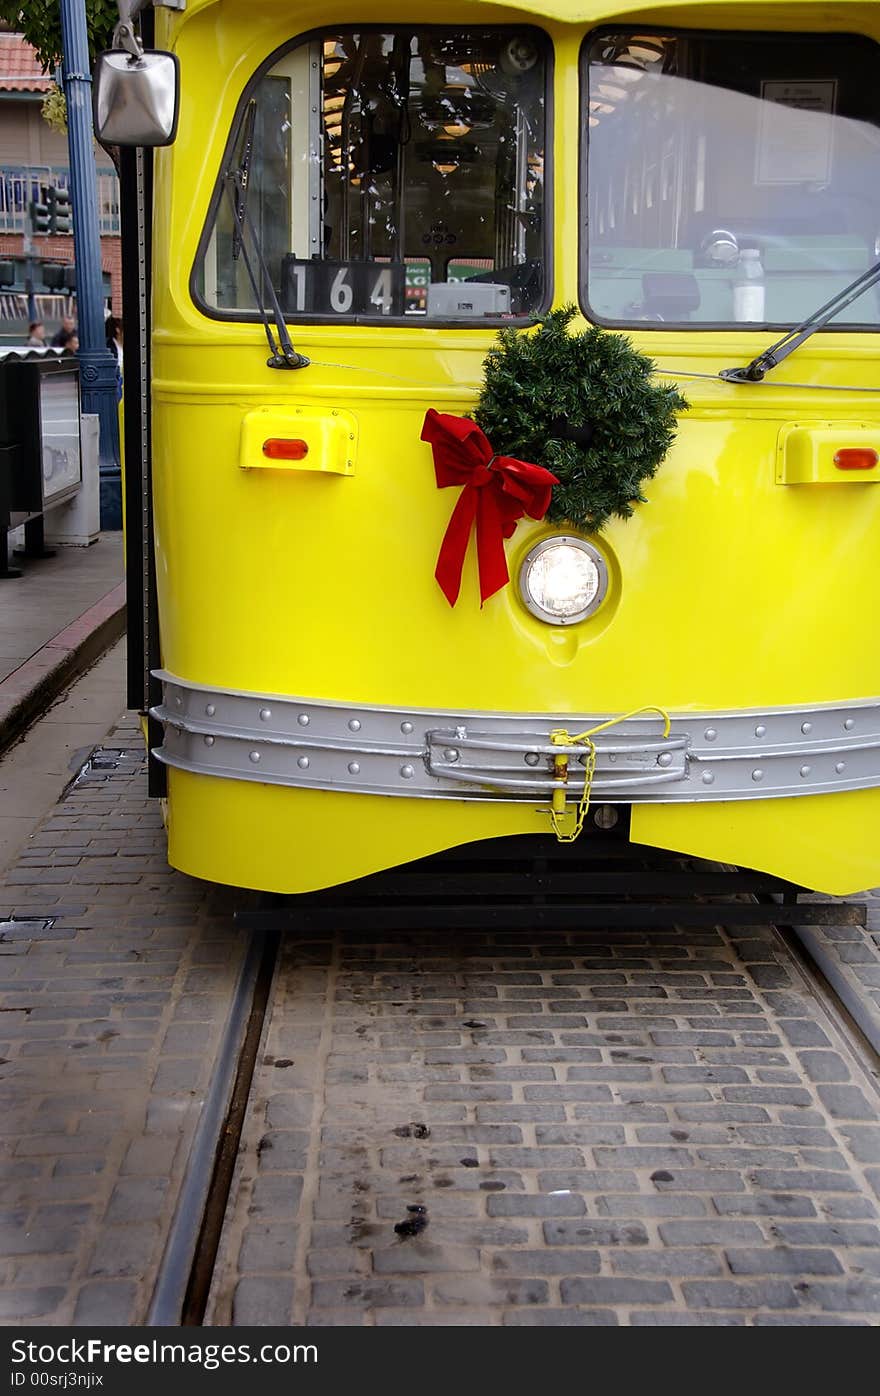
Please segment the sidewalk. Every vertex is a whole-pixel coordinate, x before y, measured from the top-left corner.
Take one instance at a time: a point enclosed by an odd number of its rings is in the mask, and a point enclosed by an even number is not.
[[[47,705],[125,631],[125,595],[123,577],[123,542],[121,532],[105,533],[89,548],[58,548],[55,556],[47,559],[22,559],[22,577],[0,581],[0,751],[4,750]]]

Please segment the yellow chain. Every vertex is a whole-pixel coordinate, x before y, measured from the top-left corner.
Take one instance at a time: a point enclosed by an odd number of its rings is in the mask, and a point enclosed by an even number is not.
[[[551,743],[557,746],[585,745],[586,749],[584,784],[575,814],[573,825],[567,831],[562,824],[567,814],[566,803],[566,788],[569,774],[569,757],[566,753],[554,757],[554,777],[560,783],[553,789],[550,813],[551,825],[558,841],[562,843],[574,842],[582,831],[589,808],[598,750],[592,739],[598,733],[643,713],[656,711],[664,720],[663,737],[668,738],[671,725],[669,716],[665,710],[655,705],[647,705],[606,721],[580,733],[572,735],[564,728],[553,729],[550,734]]]

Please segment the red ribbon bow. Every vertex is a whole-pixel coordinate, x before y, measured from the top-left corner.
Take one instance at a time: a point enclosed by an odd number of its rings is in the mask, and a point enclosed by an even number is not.
[[[463,486],[441,544],[435,576],[450,605],[455,606],[460,590],[462,571],[472,525],[476,522],[476,532],[481,604],[510,581],[503,541],[514,533],[517,521],[525,514],[538,521],[545,515],[557,477],[541,466],[506,456],[495,455],[485,434],[473,420],[428,409],[420,437],[431,445],[438,488],[456,485]]]

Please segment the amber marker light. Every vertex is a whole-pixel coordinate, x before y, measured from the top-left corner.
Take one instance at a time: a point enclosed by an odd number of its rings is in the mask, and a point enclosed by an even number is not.
[[[301,439],[272,438],[264,441],[262,448],[263,455],[269,459],[278,460],[291,460],[295,461],[304,459],[308,453],[309,448],[307,442]]]
[[[877,465],[879,457],[877,451],[871,448],[853,447],[839,449],[833,458],[835,467],[840,470],[871,470]]]

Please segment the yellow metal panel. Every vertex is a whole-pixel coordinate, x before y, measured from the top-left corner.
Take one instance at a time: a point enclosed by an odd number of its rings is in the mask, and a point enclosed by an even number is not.
[[[464,22],[463,15],[472,23],[498,23],[544,19],[587,28],[603,23],[652,24],[752,28],[761,28],[761,10],[768,12],[763,27],[776,30],[794,29],[830,29],[857,31],[863,28],[852,12],[865,6],[828,6],[828,0],[798,0],[797,5],[786,5],[777,0],[752,0],[745,18],[741,7],[728,0],[680,0],[674,5],[665,0],[643,0],[636,12],[619,6],[616,11],[604,0],[471,0],[470,4],[453,6],[434,0],[422,0],[418,22],[429,24]],[[389,0],[377,9],[364,3],[336,7],[331,22],[413,22],[413,7],[398,0]],[[313,6],[303,5],[294,8],[288,0],[261,0],[259,13],[276,22],[279,14],[291,29],[294,23],[301,32],[319,22],[312,18]],[[170,31],[188,18],[218,11],[221,0],[188,0],[184,15],[163,9],[157,11],[157,41],[167,42]],[[249,6],[245,14],[258,18],[254,7]],[[841,20],[835,24],[834,15],[841,10]],[[298,23],[295,15],[304,16]]]
[[[880,864],[878,860],[878,828],[880,824],[880,789],[806,797],[701,805],[633,806],[630,837],[633,841],[762,870],[831,895],[844,896],[876,886]]]
[[[547,832],[549,822],[528,807],[433,801],[291,789],[194,775],[169,769],[169,855],[172,865],[210,880],[284,893],[310,891],[333,885],[471,841],[516,833]]]
[[[631,520],[611,522],[599,540],[615,581],[606,604],[583,625],[550,627],[524,610],[513,583],[480,608],[473,547],[468,554],[461,597],[453,610],[432,575],[457,492],[436,489],[430,450],[419,438],[426,402],[370,395],[352,372],[348,396],[360,420],[358,470],[339,491],[314,472],[242,471],[237,467],[242,388],[227,384],[224,398],[185,381],[157,384],[154,436],[157,535],[164,667],[190,681],[235,689],[385,705],[517,711],[623,712],[650,703],[675,710],[778,706],[869,697],[880,691],[880,655],[875,639],[873,567],[880,533],[880,491],[778,489],[773,478],[779,416],[760,417],[732,386],[723,418],[696,404],[681,424],[678,440]],[[506,549],[513,579],[525,552],[552,528],[523,521]],[[411,373],[436,371],[438,357],[427,348],[395,360]],[[227,568],[217,542],[235,526],[238,567]],[[252,372],[245,351],[225,354],[235,384]],[[828,577],[848,577],[845,607]],[[321,606],[308,604],[320,577]],[[460,393],[454,411],[473,401]]]
[[[280,407],[260,407],[245,413],[241,423],[239,466],[244,469],[262,468],[284,470],[320,472],[346,476],[353,473],[357,448],[357,421],[353,414],[338,407],[286,404]],[[267,458],[262,449],[266,440],[279,439],[301,439],[307,447],[307,454],[300,460]]]
[[[776,483],[787,485],[816,484],[865,484],[880,481],[880,460],[869,470],[840,469],[834,459],[840,450],[850,448],[866,448],[880,454],[880,423],[830,422],[796,423],[786,424],[780,431],[777,445],[776,468]]]
[[[547,834],[550,827],[547,812],[524,805],[484,805],[295,790],[189,774],[172,768],[169,774],[169,857],[174,866],[211,880],[284,893],[313,891],[472,841],[521,833]],[[878,873],[877,830],[880,820],[880,789],[794,799],[684,805],[636,805],[632,809],[631,841],[759,869],[832,895],[848,895],[875,885]]]

